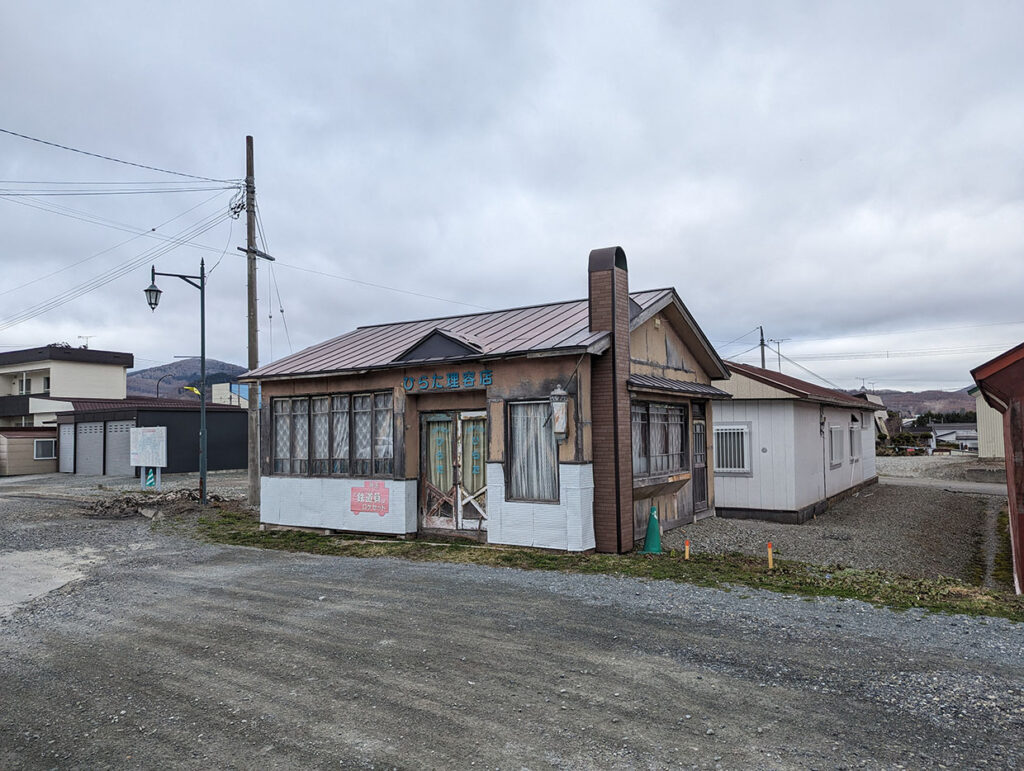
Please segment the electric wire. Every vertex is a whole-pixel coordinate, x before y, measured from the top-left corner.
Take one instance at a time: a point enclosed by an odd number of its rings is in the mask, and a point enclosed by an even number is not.
[[[156,230],[169,224],[219,197],[222,193],[218,193],[210,197],[175,216],[147,230],[142,230],[127,227],[123,228],[119,227],[114,229],[125,230],[134,233],[133,237],[69,264],[50,273],[22,284],[0,292],[1,296],[20,290],[70,269],[76,267],[145,236],[157,237],[165,241],[173,240],[168,237],[155,233]]]
[[[218,179],[175,171],[153,166],[124,160],[114,157],[88,151],[27,135],[7,129],[0,128],[1,133],[79,154],[134,167],[187,178],[212,182],[228,183],[242,181],[237,179]]]
[[[274,269],[274,262],[270,262],[270,269],[268,272],[275,288],[279,309],[279,315],[281,319],[290,353],[294,353],[289,330],[279,286]],[[270,253],[270,249],[266,239],[265,232],[263,226],[261,212],[259,206],[258,201],[254,201],[255,218],[260,242],[265,253]],[[268,303],[272,303],[273,297],[269,291],[269,281],[268,283]]]
[[[177,193],[205,192],[215,190],[235,190],[238,186],[230,185],[221,185],[217,186],[209,186],[182,188],[117,189],[101,190],[89,190],[85,189],[73,190],[13,190],[0,188],[0,195],[7,197],[57,197],[86,196],[137,195],[145,195]]]
[[[728,346],[733,344],[755,332],[759,330],[760,326],[755,326],[753,329],[736,338],[735,339],[721,345],[722,348],[728,347]],[[758,347],[760,344],[758,342]]]
[[[230,212],[221,212],[203,219],[176,235],[174,242],[159,244],[130,259],[125,261],[82,283],[0,320],[0,332],[50,311],[121,277],[148,261],[154,261],[208,231],[230,216]]]

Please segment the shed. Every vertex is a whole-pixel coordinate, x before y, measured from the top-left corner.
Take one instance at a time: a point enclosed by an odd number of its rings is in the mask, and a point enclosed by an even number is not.
[[[0,428],[0,476],[9,476],[48,473],[57,472],[56,428],[42,427],[21,427],[19,428]]]
[[[792,524],[802,523],[825,510],[831,502],[876,482],[874,404],[841,391],[819,386],[791,376],[745,364],[726,362],[733,376],[721,386],[733,395],[731,401],[714,400],[714,465],[717,490],[717,515],[721,517],[763,519]]]
[[[87,475],[128,475],[136,473],[129,460],[131,427],[167,426],[167,474],[199,471],[199,445],[200,405],[197,401],[135,397],[120,400],[90,399],[69,399],[73,410],[57,413],[59,437],[59,471]],[[246,469],[248,428],[246,411],[238,407],[207,403],[208,470]]]
[[[1024,342],[976,368],[971,373],[985,400],[990,406],[1002,414],[1008,491],[1011,546],[1012,550],[1015,588],[1020,594],[1024,585],[1024,491]]]

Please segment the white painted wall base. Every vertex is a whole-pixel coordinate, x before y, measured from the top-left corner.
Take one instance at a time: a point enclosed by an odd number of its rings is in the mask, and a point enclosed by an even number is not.
[[[417,532],[417,513],[416,508],[417,486],[415,481],[403,480],[372,480],[383,482],[389,493],[389,511],[383,515],[371,512],[354,513],[350,510],[352,488],[362,488],[368,480],[321,477],[309,477],[263,476],[261,480],[260,522],[271,524],[389,534],[407,534]]]
[[[595,548],[593,513],[594,486],[592,464],[559,464],[560,496],[557,504],[505,501],[504,470],[501,464],[487,464],[488,494],[488,542],[575,551],[582,551]]]

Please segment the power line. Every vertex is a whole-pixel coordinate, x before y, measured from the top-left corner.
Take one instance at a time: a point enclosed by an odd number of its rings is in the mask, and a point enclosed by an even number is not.
[[[204,192],[214,190],[230,190],[239,189],[234,185],[221,185],[217,186],[197,186],[186,188],[131,188],[91,190],[87,189],[63,190],[48,190],[44,189],[23,191],[4,189],[0,189],[0,196],[9,197],[58,197],[91,196],[138,195],[168,194],[179,193]]]
[[[175,216],[147,230],[141,230],[125,227],[115,227],[119,230],[126,230],[134,233],[133,237],[102,250],[50,273],[15,287],[0,292],[0,296],[22,289],[63,272],[123,246],[143,236],[157,237],[165,241],[174,240],[161,234],[155,234],[156,230],[167,225],[219,197],[220,193],[218,193]]]
[[[229,211],[209,216],[176,235],[174,242],[157,245],[131,259],[127,260],[80,284],[22,310],[11,316],[0,320],[0,332],[38,316],[92,291],[125,275],[146,262],[154,261],[211,229],[231,215]]]
[[[125,165],[173,175],[211,182],[219,182],[224,183],[241,181],[236,179],[217,179],[170,170],[120,159],[114,157],[88,151],[34,137],[6,129],[0,128],[1,133],[49,146],[84,155]]]

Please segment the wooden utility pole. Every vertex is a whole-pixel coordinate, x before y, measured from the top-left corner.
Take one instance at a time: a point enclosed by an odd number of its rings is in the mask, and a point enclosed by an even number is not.
[[[245,182],[246,196],[247,234],[246,248],[247,268],[248,342],[248,370],[255,370],[259,365],[258,337],[256,224],[253,137],[246,136],[246,177]],[[256,384],[250,384],[248,395],[248,502],[250,506],[258,506],[260,502],[259,425],[259,396]]]

